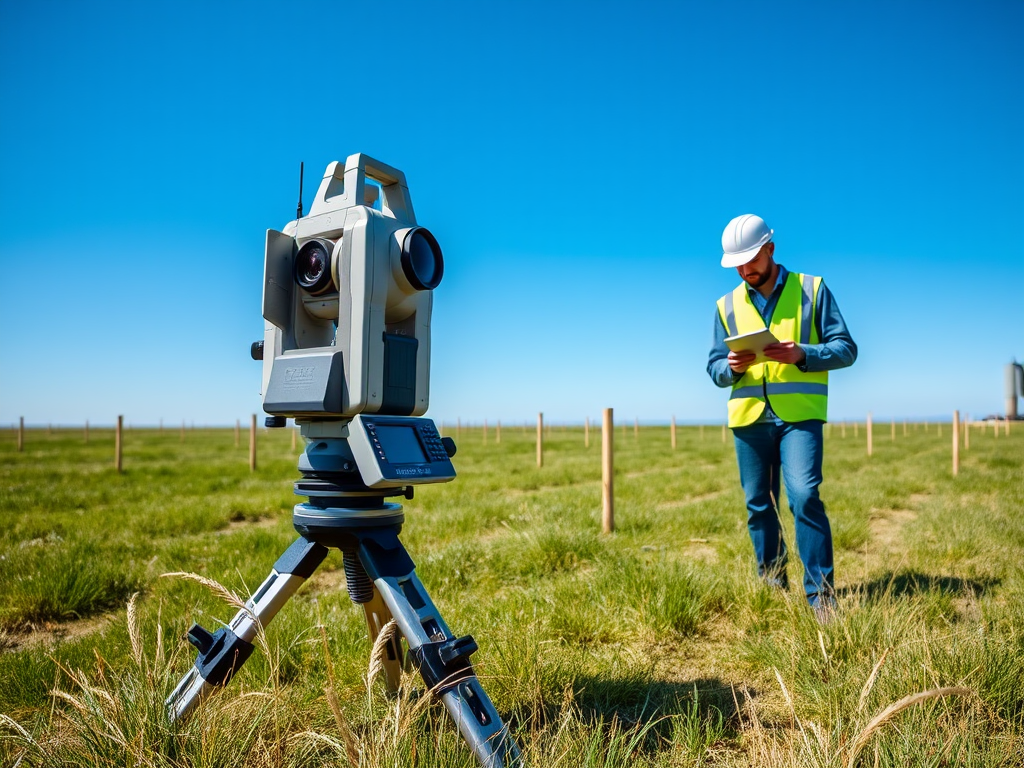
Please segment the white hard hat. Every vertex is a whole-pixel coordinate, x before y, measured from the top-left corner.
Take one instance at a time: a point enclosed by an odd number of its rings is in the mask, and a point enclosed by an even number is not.
[[[722,235],[722,244],[723,254],[720,266],[727,268],[738,267],[752,260],[757,254],[762,246],[771,241],[774,231],[768,228],[767,224],[760,217],[753,214],[744,214],[731,220],[725,228]]]

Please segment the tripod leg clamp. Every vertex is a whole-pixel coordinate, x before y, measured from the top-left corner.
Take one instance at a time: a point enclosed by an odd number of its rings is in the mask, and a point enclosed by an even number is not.
[[[473,637],[468,635],[463,637],[421,644],[418,648],[409,651],[409,655],[431,692],[437,696],[441,696],[468,678],[475,675],[468,657],[479,649]]]
[[[254,648],[253,644],[239,637],[228,628],[222,628],[211,634],[200,625],[193,624],[188,633],[188,641],[199,650],[195,666],[203,679],[211,685],[220,686],[226,685],[238,668],[248,659]]]

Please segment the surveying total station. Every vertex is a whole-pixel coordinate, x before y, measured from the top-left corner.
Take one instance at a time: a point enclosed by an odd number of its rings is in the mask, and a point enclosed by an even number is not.
[[[415,666],[431,694],[443,702],[478,761],[489,768],[520,765],[520,752],[476,676],[468,657],[478,649],[473,637],[453,635],[415,573],[414,564],[398,537],[404,521],[402,505],[386,499],[403,496],[411,500],[415,485],[452,481],[455,442],[441,437],[426,413],[429,397],[430,325],[433,294],[443,275],[442,251],[430,231],[417,225],[404,173],[359,153],[328,166],[307,216],[302,216],[301,185],[297,218],[280,231],[267,231],[263,294],[264,340],[253,344],[252,357],[263,362],[263,402],[268,427],[284,427],[288,418],[296,420],[305,442],[294,492],[308,500],[294,507],[293,524],[300,536],[279,558],[267,578],[227,625],[212,633],[194,624],[187,634],[199,657],[165,703],[171,720],[183,719],[207,696],[224,686],[252,652],[258,630],[267,625],[334,548],[341,550],[349,597],[364,609],[372,643],[393,618],[399,632],[388,642],[385,674],[390,690],[396,691],[403,667]]]

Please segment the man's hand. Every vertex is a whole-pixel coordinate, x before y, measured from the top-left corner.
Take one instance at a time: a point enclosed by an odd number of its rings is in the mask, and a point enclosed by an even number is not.
[[[730,351],[727,358],[729,366],[733,372],[739,375],[743,374],[753,363],[756,358],[756,354],[751,351]]]
[[[806,358],[806,353],[797,343],[789,341],[790,342],[781,342],[768,345],[764,348],[764,355],[775,362],[791,364],[799,364],[804,362]]]

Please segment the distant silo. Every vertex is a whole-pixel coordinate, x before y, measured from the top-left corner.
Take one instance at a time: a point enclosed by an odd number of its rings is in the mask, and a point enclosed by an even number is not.
[[[1024,397],[1024,367],[1016,362],[1012,362],[1005,367],[1005,375],[1006,417],[1009,419],[1018,419],[1017,397]]]

